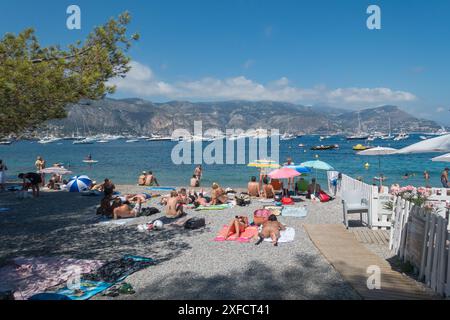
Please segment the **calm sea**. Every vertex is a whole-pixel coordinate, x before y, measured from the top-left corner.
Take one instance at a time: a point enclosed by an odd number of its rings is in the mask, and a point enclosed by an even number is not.
[[[9,167],[8,176],[14,176],[21,172],[34,171],[34,162],[37,156],[42,156],[47,162],[47,166],[58,162],[62,163],[76,174],[85,174],[98,181],[108,177],[118,184],[136,184],[138,175],[144,170],[154,172],[161,185],[172,186],[188,185],[194,169],[196,165],[174,165],[171,159],[171,153],[176,142],[151,142],[143,141],[136,143],[127,143],[122,139],[105,144],[81,145],[73,145],[71,141],[61,141],[57,143],[42,145],[32,141],[21,141],[8,146],[0,146],[0,159],[4,160]],[[320,160],[327,162],[337,170],[354,177],[361,176],[366,183],[373,183],[373,177],[378,175],[378,157],[360,156],[355,154],[352,148],[359,141],[346,141],[344,137],[336,136],[320,142],[318,136],[306,136],[292,140],[280,142],[280,161],[284,162],[289,156],[298,164],[305,161],[312,160],[318,155]],[[431,184],[438,187],[440,173],[446,165],[445,163],[434,163],[430,159],[439,154],[418,154],[416,155],[397,155],[381,157],[381,170],[388,179],[386,184],[398,183],[402,185],[410,184],[417,185],[424,185],[423,172],[427,169],[431,176]],[[250,177],[258,174],[258,169],[250,168],[245,165],[204,165],[204,185],[208,186],[213,182],[220,182],[223,186],[240,187],[245,186]],[[420,141],[419,135],[411,135],[409,139],[400,142],[376,140],[371,145],[398,148]],[[340,144],[340,150],[320,151],[311,151],[309,147],[322,144]],[[89,154],[100,163],[90,166],[81,161]],[[325,173],[319,171],[318,176],[322,183],[326,182]],[[411,177],[407,180],[402,179],[406,172]],[[369,169],[365,169],[364,165],[367,161],[370,165]],[[206,147],[210,143],[204,142],[202,147]],[[298,144],[305,144],[306,148],[301,148]]]

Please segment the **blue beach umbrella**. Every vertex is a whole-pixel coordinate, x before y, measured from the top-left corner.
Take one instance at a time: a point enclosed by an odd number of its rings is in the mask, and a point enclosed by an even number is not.
[[[67,190],[70,192],[80,192],[88,190],[91,185],[92,185],[92,181],[89,177],[85,175],[80,175],[82,176],[76,176],[72,178],[71,179],[67,185]]]
[[[319,160],[315,160],[313,161],[308,161],[301,164],[301,166],[314,169],[317,170],[323,170],[327,171],[335,169],[332,166],[325,162]]]
[[[310,173],[311,171],[311,169],[307,167],[299,165],[288,165],[290,166],[285,166],[285,168],[288,168],[293,169],[300,173],[305,174]]]

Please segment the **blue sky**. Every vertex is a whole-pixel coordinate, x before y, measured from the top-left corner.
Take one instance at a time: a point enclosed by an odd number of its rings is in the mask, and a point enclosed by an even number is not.
[[[355,109],[386,104],[395,104],[420,117],[428,117],[450,125],[450,0],[421,1],[415,0],[366,1],[328,0],[305,1],[299,0],[204,0],[176,1],[172,0],[126,1],[109,0],[83,1],[3,1],[1,6],[0,33],[16,32],[31,26],[35,28],[41,41],[46,44],[67,44],[83,37],[95,26],[127,9],[134,17],[130,29],[141,34],[141,39],[130,52],[133,69],[126,81],[112,81],[119,86],[116,97],[139,97],[156,101],[182,99],[195,101],[241,99],[257,99],[281,100],[305,104],[322,104]],[[82,11],[82,31],[71,31],[66,28],[66,8],[71,4],[79,5]],[[372,3],[381,7],[382,30],[369,30],[366,26],[366,9]]]

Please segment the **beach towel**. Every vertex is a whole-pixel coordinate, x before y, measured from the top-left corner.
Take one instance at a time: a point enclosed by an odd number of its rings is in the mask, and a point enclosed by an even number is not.
[[[39,293],[46,292],[47,289],[60,285],[75,277],[79,274],[94,272],[102,266],[105,262],[96,260],[82,260],[61,258],[37,257],[35,258],[17,258],[0,268],[0,292],[12,291],[16,300],[25,300]]]
[[[83,281],[88,280],[93,281],[110,283],[114,284],[121,281],[125,280],[128,276],[138,271],[148,267],[155,264],[154,260],[150,258],[138,256],[126,255],[120,259],[109,262],[105,264],[94,272],[88,274],[84,274],[82,277]]]
[[[294,241],[295,237],[295,229],[293,228],[288,227],[286,230],[280,232],[280,237],[278,240],[279,243],[286,243]],[[263,241],[270,242],[273,240],[271,238],[267,238]]]
[[[220,205],[202,206],[197,207],[195,210],[198,211],[209,211],[220,210],[224,210],[232,207],[232,205],[230,204],[220,204]]]
[[[150,188],[146,188],[147,190],[154,191],[166,192],[175,191],[176,189],[177,188],[169,187],[148,187]]]
[[[250,226],[246,228],[244,232],[239,236],[238,238],[236,234],[229,235],[228,237],[227,233],[229,228],[226,224],[219,232],[214,241],[218,242],[229,241],[236,241],[244,243],[249,242],[250,242],[252,238],[256,236],[258,233],[258,227],[254,226]]]
[[[68,288],[67,286],[55,292],[55,294],[64,296],[71,300],[87,300],[111,287],[114,284],[99,281],[81,280],[79,288]]]
[[[276,200],[272,199],[259,199],[256,201],[263,203],[272,203]]]
[[[304,218],[306,217],[308,212],[307,207],[284,207],[282,210],[282,216],[287,217],[291,217]]]
[[[136,221],[139,217],[135,218],[121,219],[116,220],[112,219],[107,219],[109,220],[99,222],[98,225],[103,226],[121,226],[125,225],[130,224]]]

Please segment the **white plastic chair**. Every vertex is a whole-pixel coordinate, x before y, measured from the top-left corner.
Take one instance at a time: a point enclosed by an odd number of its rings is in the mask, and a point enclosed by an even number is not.
[[[368,213],[369,209],[368,200],[363,197],[360,192],[356,191],[349,191],[342,195],[343,213],[344,223],[347,229],[349,228],[348,219],[348,215],[358,213],[360,214],[360,220],[362,224],[364,223],[363,218],[363,213]]]

